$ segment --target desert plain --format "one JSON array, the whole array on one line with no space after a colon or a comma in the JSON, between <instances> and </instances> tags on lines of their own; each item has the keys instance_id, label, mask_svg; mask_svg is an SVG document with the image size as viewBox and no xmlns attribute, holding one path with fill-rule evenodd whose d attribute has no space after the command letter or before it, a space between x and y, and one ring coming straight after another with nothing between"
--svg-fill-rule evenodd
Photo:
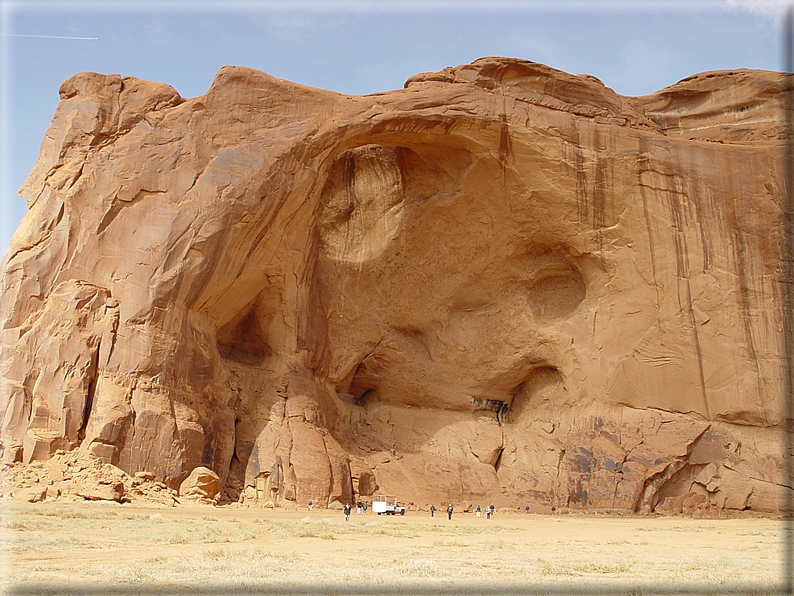
<instances>
[{"instance_id":1,"label":"desert plain","mask_svg":"<svg viewBox=\"0 0 794 596\"><path fill-rule=\"evenodd\" d=\"M614 511L558 511L556 515L498 510L491 519L457 511L450 521L444 512L408 511L404 517L353 513L347 523L339 510L192 505L166 506L59 500L39 503L6 502L2 507L3 594L488 594L782 594L784 520L767 517L642 516Z\"/></svg>"}]
</instances>

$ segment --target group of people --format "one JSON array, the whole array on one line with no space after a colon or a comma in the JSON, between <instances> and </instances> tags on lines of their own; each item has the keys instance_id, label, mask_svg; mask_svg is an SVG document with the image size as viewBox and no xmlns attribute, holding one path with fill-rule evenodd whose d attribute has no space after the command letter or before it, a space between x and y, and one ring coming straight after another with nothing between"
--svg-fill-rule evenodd
<instances>
[{"instance_id":1,"label":"group of people","mask_svg":"<svg viewBox=\"0 0 794 596\"><path fill-rule=\"evenodd\" d=\"M368 506L366 502L359 501L356 506L357 514L366 514ZM495 506L492 504L485 509L487 519L490 519L495 513ZM352 510L351 504L347 503L344 507L345 520L348 521ZM451 520L454 509L452 504L449 504L446 509L449 521ZM481 517L482 509L478 504L475 510L477 519ZM434 517L436 509L434 505L430 505L430 511L431 517ZM313 510L313 504L310 500L308 504L309 511ZM556 507L552 505L551 510L553 516L556 512ZM525 513L529 515L529 506L525 506ZM519 511L522 509L519 506Z\"/></svg>"},{"instance_id":2,"label":"group of people","mask_svg":"<svg viewBox=\"0 0 794 596\"><path fill-rule=\"evenodd\" d=\"M449 504L446 509L446 512L448 516L448 519L451 520L453 511L454 509L452 504ZM436 509L434 505L431 505L430 508L431 517L434 517L434 512L435 514Z\"/></svg>"},{"instance_id":3,"label":"group of people","mask_svg":"<svg viewBox=\"0 0 794 596\"><path fill-rule=\"evenodd\" d=\"M356 506L358 515L362 514L366 514L369 505L365 502L359 501ZM352 507L350 503L346 503L344 507L345 520L348 521L352 510ZM310 510L311 508L311 502L310 505Z\"/></svg>"},{"instance_id":4,"label":"group of people","mask_svg":"<svg viewBox=\"0 0 794 596\"><path fill-rule=\"evenodd\" d=\"M494 514L495 510L494 505L491 505L486 508L486 513L488 520ZM449 520L451 520L454 509L452 504L449 504L446 509L446 511ZM476 515L478 518L481 517L482 508L479 504L476 508ZM436 510L435 506L431 504L430 509L431 517L433 517Z\"/></svg>"},{"instance_id":5,"label":"group of people","mask_svg":"<svg viewBox=\"0 0 794 596\"><path fill-rule=\"evenodd\" d=\"M495 513L495 506L492 504L485 509L487 519L490 519ZM446 510L449 519L451 520L453 509L452 504L449 504ZM475 509L476 517L480 518L482 513L482 509L480 505L477 505ZM433 517L436 510L435 506L431 504L430 509L431 517ZM556 511L556 507L552 505L550 514L555 515ZM531 508L527 505L524 509L525 513L529 514ZM517 509L521 512L521 506Z\"/></svg>"},{"instance_id":6,"label":"group of people","mask_svg":"<svg viewBox=\"0 0 794 596\"><path fill-rule=\"evenodd\" d=\"M495 512L495 506L492 504L486 508L486 515L487 519L491 519L490 518ZM480 519L481 515L482 510L480 505L477 505L476 510L475 508L476 516Z\"/></svg>"}]
</instances>

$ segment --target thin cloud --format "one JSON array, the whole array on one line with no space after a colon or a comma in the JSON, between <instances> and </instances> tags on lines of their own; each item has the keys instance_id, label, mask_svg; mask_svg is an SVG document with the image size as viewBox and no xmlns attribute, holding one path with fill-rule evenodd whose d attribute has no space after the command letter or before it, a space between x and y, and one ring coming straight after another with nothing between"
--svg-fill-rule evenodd
<instances>
[{"instance_id":1,"label":"thin cloud","mask_svg":"<svg viewBox=\"0 0 794 596\"><path fill-rule=\"evenodd\" d=\"M786 9L792 7L792 2L788 0L725 0L725 7L729 9L745 11L761 16L775 18L780 18L784 13Z\"/></svg>"}]
</instances>

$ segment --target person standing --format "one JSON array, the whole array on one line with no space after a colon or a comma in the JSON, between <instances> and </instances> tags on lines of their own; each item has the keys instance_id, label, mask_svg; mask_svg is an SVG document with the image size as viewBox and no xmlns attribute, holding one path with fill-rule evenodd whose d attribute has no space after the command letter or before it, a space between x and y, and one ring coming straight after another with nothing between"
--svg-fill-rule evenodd
<instances>
[{"instance_id":1,"label":"person standing","mask_svg":"<svg viewBox=\"0 0 794 596\"><path fill-rule=\"evenodd\" d=\"M362 503L359 501L357 504L357 515L360 515L362 511Z\"/></svg>"},{"instance_id":2,"label":"person standing","mask_svg":"<svg viewBox=\"0 0 794 596\"><path fill-rule=\"evenodd\" d=\"M481 506L479 505L477 505L476 510L476 517L479 518L481 517Z\"/></svg>"},{"instance_id":3,"label":"person standing","mask_svg":"<svg viewBox=\"0 0 794 596\"><path fill-rule=\"evenodd\" d=\"M349 518L351 511L351 507L350 503L348 503L344 506L344 510L345 520L349 522Z\"/></svg>"},{"instance_id":4,"label":"person standing","mask_svg":"<svg viewBox=\"0 0 794 596\"><path fill-rule=\"evenodd\" d=\"M363 508L363 513L366 515L367 510L368 506L367 502L365 501L362 506Z\"/></svg>"},{"instance_id":5,"label":"person standing","mask_svg":"<svg viewBox=\"0 0 794 596\"><path fill-rule=\"evenodd\" d=\"M529 514L529 508L528 504L525 508L525 513L528 514Z\"/></svg>"},{"instance_id":6,"label":"person standing","mask_svg":"<svg viewBox=\"0 0 794 596\"><path fill-rule=\"evenodd\" d=\"M553 505L552 504L551 513L552 511L552 516L554 516L556 511L556 507Z\"/></svg>"},{"instance_id":7,"label":"person standing","mask_svg":"<svg viewBox=\"0 0 794 596\"><path fill-rule=\"evenodd\" d=\"M449 504L447 508L448 519L451 520L452 515L453 511L453 507L452 504Z\"/></svg>"},{"instance_id":8,"label":"person standing","mask_svg":"<svg viewBox=\"0 0 794 596\"><path fill-rule=\"evenodd\" d=\"M313 503L314 502L310 501L308 503L308 508L310 512L312 511L313 507Z\"/></svg>"},{"instance_id":9,"label":"person standing","mask_svg":"<svg viewBox=\"0 0 794 596\"><path fill-rule=\"evenodd\" d=\"M431 517L434 517L435 508L434 505L431 505L430 508Z\"/></svg>"}]
</instances>

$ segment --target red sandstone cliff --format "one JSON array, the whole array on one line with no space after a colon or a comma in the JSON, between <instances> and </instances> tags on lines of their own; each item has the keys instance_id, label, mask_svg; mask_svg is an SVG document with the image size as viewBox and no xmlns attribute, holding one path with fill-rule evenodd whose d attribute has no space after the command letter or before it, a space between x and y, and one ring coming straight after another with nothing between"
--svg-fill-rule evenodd
<instances>
[{"instance_id":1,"label":"red sandstone cliff","mask_svg":"<svg viewBox=\"0 0 794 596\"><path fill-rule=\"evenodd\" d=\"M58 449L80 449L132 473L146 469L174 488L200 464L218 472L227 498L326 503L387 491L419 505L442 501L649 510L689 500L718 507L775 511L782 488L779 261L782 172L781 74L743 70L696 75L648 97L624 98L594 79L515 59L486 58L464 66L413 76L401 90L356 97L300 86L246 68L224 67L204 96L184 100L168 85L84 72L66 81L38 162L20 192L30 207L2 263L0 401L5 456L46 460Z\"/></svg>"}]
</instances>

